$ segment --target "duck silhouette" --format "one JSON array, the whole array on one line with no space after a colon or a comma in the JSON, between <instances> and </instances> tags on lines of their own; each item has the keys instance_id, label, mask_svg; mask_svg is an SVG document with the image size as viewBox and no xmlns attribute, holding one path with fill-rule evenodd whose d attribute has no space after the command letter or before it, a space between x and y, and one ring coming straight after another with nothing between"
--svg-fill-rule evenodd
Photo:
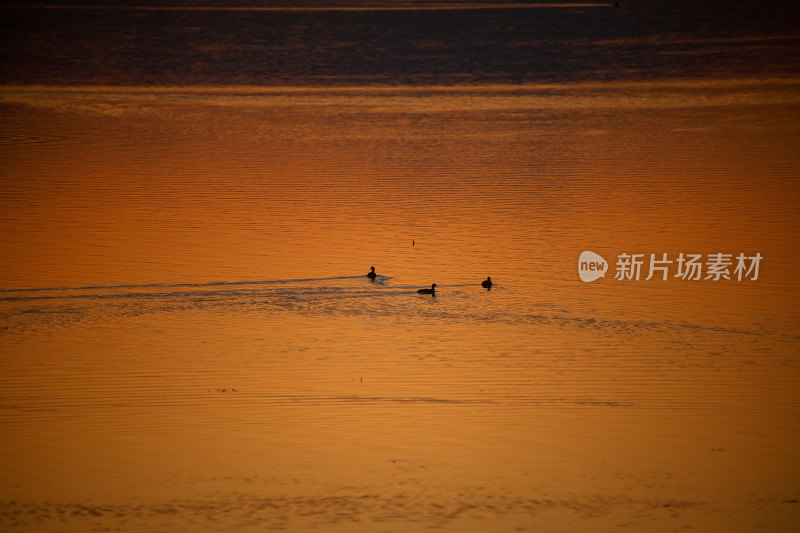
<instances>
[{"instance_id":1,"label":"duck silhouette","mask_svg":"<svg viewBox=\"0 0 800 533\"><path fill-rule=\"evenodd\" d=\"M373 265L371 268L371 271L366 275L369 279L374 280L376 277L375 268Z\"/></svg>"},{"instance_id":2,"label":"duck silhouette","mask_svg":"<svg viewBox=\"0 0 800 533\"><path fill-rule=\"evenodd\" d=\"M435 289L436 285L437 284L433 283L430 289L420 289L416 292L422 294L428 294L435 295Z\"/></svg>"},{"instance_id":3,"label":"duck silhouette","mask_svg":"<svg viewBox=\"0 0 800 533\"><path fill-rule=\"evenodd\" d=\"M484 288L491 289L493 282L492 282L490 277L487 276L487 279L482 282L481 285Z\"/></svg>"}]
</instances>

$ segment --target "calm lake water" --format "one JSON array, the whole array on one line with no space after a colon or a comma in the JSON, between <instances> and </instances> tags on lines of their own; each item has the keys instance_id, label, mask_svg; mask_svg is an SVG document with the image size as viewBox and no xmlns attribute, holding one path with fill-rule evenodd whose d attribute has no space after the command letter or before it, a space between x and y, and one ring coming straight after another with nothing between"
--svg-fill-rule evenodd
<instances>
[{"instance_id":1,"label":"calm lake water","mask_svg":"<svg viewBox=\"0 0 800 533\"><path fill-rule=\"evenodd\" d=\"M662 2L556 7L417 4L427 9L374 10L354 2L327 9L275 9L231 9L231 5L177 2L168 9L1 7L0 173L0 528L9 531L792 531L800 521L800 321L800 255L796 230L800 225L800 81L795 62L800 41L796 6L780 13L730 2L678 7ZM675 277L679 254L731 254L730 279L689 281ZM605 278L586 284L578 277L578 257L589 249L609 262ZM619 254L645 254L640 280L615 280ZM736 255L763 256L757 279L735 279ZM651 255L672 259L668 279L646 279ZM415 292L436 282L436 297ZM479 284L489 275L495 283L489 292Z\"/></svg>"}]
</instances>

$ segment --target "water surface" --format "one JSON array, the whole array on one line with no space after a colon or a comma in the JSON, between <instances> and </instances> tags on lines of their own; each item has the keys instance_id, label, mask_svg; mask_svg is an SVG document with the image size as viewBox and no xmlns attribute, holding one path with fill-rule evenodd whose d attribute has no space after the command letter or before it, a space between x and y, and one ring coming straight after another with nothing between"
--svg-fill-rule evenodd
<instances>
[{"instance_id":1,"label":"water surface","mask_svg":"<svg viewBox=\"0 0 800 533\"><path fill-rule=\"evenodd\" d=\"M12 8L50 36L38 46L6 47L2 95L0 226L0 456L3 462L0 523L8 531L244 531L525 531L788 531L800 516L798 310L798 105L800 84L786 58L748 59L757 47L797 47L790 21L774 17L743 33L744 19L704 26L665 7L637 34L603 26L611 17L642 17L645 2L627 10L599 7L378 11L283 11ZM764 258L757 281L615 280L613 263L605 279L583 284L576 273L581 251L592 250L614 263L618 253L760 253ZM421 62L393 51L441 34L441 18L466 31L493 22L460 52L430 41ZM303 35L285 53L244 47L272 16L287 19L274 31ZM692 65L648 67L650 43L667 55L691 40ZM370 49L380 69L332 60L333 43ZM506 54L534 37L574 43L557 54ZM596 39L609 39L630 70L596 61ZM158 35L176 35L174 66L147 44ZM88 21L91 55L76 53L75 21ZM509 38L483 62L472 53L497 39L497 27L507 28ZM295 61L312 45L324 50L310 69ZM197 51L235 37L208 62ZM132 57L110 62L126 45L135 36ZM731 47L735 55L720 59L712 47ZM415 293L436 282L436 297ZM496 282L490 292L479 285L488 274ZM373 283L365 275L374 264L379 275ZM286 63L251 61L248 54ZM211 66L238 72L209 74ZM154 17L171 31L156 32Z\"/></svg>"}]
</instances>

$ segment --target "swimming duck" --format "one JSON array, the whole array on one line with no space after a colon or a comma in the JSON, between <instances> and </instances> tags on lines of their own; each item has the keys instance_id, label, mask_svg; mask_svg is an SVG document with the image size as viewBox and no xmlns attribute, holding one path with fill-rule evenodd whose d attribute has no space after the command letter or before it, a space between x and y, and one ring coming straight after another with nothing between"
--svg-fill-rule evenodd
<instances>
[{"instance_id":1,"label":"swimming duck","mask_svg":"<svg viewBox=\"0 0 800 533\"><path fill-rule=\"evenodd\" d=\"M420 294L428 294L435 295L435 289L436 285L437 284L433 283L430 289L419 289L417 292Z\"/></svg>"},{"instance_id":2,"label":"swimming duck","mask_svg":"<svg viewBox=\"0 0 800 533\"><path fill-rule=\"evenodd\" d=\"M489 289L492 287L493 283L491 280L491 278L487 276L487 279L482 282L481 284L483 288L485 288Z\"/></svg>"},{"instance_id":3,"label":"swimming duck","mask_svg":"<svg viewBox=\"0 0 800 533\"><path fill-rule=\"evenodd\" d=\"M372 265L371 270L366 276L372 280L373 280L376 278L375 267L373 266Z\"/></svg>"}]
</instances>

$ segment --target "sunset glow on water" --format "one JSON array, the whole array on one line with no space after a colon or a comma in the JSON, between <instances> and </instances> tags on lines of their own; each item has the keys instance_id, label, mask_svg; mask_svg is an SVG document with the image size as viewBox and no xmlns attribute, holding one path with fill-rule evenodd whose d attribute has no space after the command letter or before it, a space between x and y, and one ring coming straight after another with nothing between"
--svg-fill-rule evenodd
<instances>
[{"instance_id":1,"label":"sunset glow on water","mask_svg":"<svg viewBox=\"0 0 800 533\"><path fill-rule=\"evenodd\" d=\"M0 529L7 531L725 531L792 531L800 519L800 391L798 208L800 79L793 63L800 37L795 12L754 12L733 1L683 12L656 0L609 5L390 3L379 8L363 3L264 5L200 2L150 6L4 7L0 77L0 460ZM587 250L608 263L604 278L581 282L578 257ZM640 279L618 279L620 254L643 254ZM696 281L678 277L678 258L701 254L703 273ZM712 254L730 254L729 279L709 277ZM758 274L735 274L737 255L761 257ZM651 254L670 263L648 280ZM436 295L416 293L436 282Z\"/></svg>"}]
</instances>

